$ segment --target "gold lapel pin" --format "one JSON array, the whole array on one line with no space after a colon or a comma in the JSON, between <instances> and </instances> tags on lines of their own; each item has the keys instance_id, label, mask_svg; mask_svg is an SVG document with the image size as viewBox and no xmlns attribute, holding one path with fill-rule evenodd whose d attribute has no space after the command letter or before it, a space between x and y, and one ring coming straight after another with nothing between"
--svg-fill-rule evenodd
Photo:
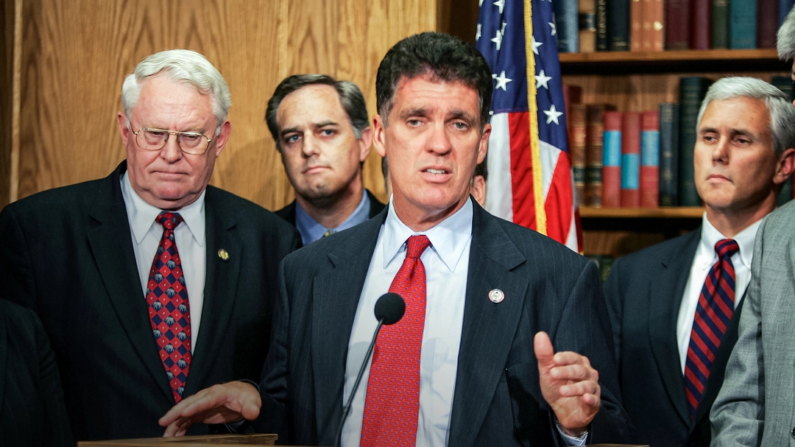
<instances>
[{"instance_id":1,"label":"gold lapel pin","mask_svg":"<svg viewBox=\"0 0 795 447\"><path fill-rule=\"evenodd\" d=\"M220 249L217 253L219 258L220 258L224 261L228 261L229 257L229 253L224 249Z\"/></svg>"},{"instance_id":2,"label":"gold lapel pin","mask_svg":"<svg viewBox=\"0 0 795 447\"><path fill-rule=\"evenodd\" d=\"M504 292L498 289L494 289L489 292L489 299L494 303L499 303L503 301L505 297L505 296Z\"/></svg>"}]
</instances>

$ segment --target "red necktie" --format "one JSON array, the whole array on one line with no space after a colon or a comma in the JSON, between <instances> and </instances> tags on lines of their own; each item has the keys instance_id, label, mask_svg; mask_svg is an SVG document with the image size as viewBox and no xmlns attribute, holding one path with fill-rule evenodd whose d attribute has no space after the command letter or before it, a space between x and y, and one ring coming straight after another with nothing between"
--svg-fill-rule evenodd
<instances>
[{"instance_id":1,"label":"red necktie","mask_svg":"<svg viewBox=\"0 0 795 447\"><path fill-rule=\"evenodd\" d=\"M739 251L739 245L732 239L723 239L716 243L715 250L719 258L709 272L699 298L690 339L685 368L685 385L690 417L694 418L706 386L714 360L727 327L733 317L735 296L735 271L730 257Z\"/></svg>"},{"instance_id":2,"label":"red necktie","mask_svg":"<svg viewBox=\"0 0 795 447\"><path fill-rule=\"evenodd\" d=\"M405 316L396 324L382 328L375 347L368 382L362 427L361 447L415 446L418 421L420 377L420 359L426 307L426 280L425 269L420 257L430 243L426 235L421 235L408 238L406 258L388 290L398 294L407 302Z\"/></svg>"},{"instance_id":3,"label":"red necktie","mask_svg":"<svg viewBox=\"0 0 795 447\"><path fill-rule=\"evenodd\" d=\"M146 299L149 306L149 313L152 330L159 349L159 354L164 366L176 403L181 400L189 370L191 361L191 334L189 300L173 230L184 220L178 213L162 212L155 220L165 228L154 258L149 277Z\"/></svg>"}]
</instances>

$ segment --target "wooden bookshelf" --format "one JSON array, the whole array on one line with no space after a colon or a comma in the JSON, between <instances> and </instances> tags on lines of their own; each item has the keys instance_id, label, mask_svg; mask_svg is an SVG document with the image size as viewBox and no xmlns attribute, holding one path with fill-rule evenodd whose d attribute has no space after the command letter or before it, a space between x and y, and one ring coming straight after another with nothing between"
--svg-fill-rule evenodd
<instances>
[{"instance_id":1,"label":"wooden bookshelf","mask_svg":"<svg viewBox=\"0 0 795 447\"><path fill-rule=\"evenodd\" d=\"M681 72L685 73L702 72L733 72L750 69L757 71L787 71L790 67L786 62L779 60L775 49L724 50L641 52L604 52L582 53L560 53L561 68L564 75L579 74L619 74Z\"/></svg>"},{"instance_id":2,"label":"wooden bookshelf","mask_svg":"<svg viewBox=\"0 0 795 447\"><path fill-rule=\"evenodd\" d=\"M634 219L701 219L705 208L697 207L679 207L645 208L608 208L580 207L579 209L581 218L595 219L600 218L611 219L615 218Z\"/></svg>"}]
</instances>

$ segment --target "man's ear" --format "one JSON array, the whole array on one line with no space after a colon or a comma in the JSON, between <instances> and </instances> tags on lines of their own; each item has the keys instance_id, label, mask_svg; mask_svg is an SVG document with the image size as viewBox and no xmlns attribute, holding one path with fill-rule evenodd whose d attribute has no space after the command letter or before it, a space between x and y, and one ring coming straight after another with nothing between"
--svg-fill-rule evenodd
<instances>
[{"instance_id":1,"label":"man's ear","mask_svg":"<svg viewBox=\"0 0 795 447\"><path fill-rule=\"evenodd\" d=\"M127 125L127 119L126 115L122 112L117 112L117 121L121 138L124 145L126 146L128 141L129 137L132 133Z\"/></svg>"},{"instance_id":2,"label":"man's ear","mask_svg":"<svg viewBox=\"0 0 795 447\"><path fill-rule=\"evenodd\" d=\"M792 175L795 170L795 149L791 148L787 148L778 158L777 167L773 180L775 184L783 184Z\"/></svg>"},{"instance_id":3,"label":"man's ear","mask_svg":"<svg viewBox=\"0 0 795 447\"><path fill-rule=\"evenodd\" d=\"M359 145L359 161L364 162L367 158L369 154L372 145L373 135L371 127L368 127L361 131L361 137L358 141Z\"/></svg>"},{"instance_id":4,"label":"man's ear","mask_svg":"<svg viewBox=\"0 0 795 447\"><path fill-rule=\"evenodd\" d=\"M227 119L221 127L221 131L215 139L216 145L215 156L218 157L224 148L228 141L229 137L231 133L231 124Z\"/></svg>"},{"instance_id":5,"label":"man's ear","mask_svg":"<svg viewBox=\"0 0 795 447\"><path fill-rule=\"evenodd\" d=\"M385 127L382 119L380 115L375 115L373 119L372 135L373 143L378 153L382 157L386 157L385 144Z\"/></svg>"},{"instance_id":6,"label":"man's ear","mask_svg":"<svg viewBox=\"0 0 795 447\"><path fill-rule=\"evenodd\" d=\"M479 143L477 163L479 164L483 162L486 156L488 149L488 144L492 128L490 124L485 124Z\"/></svg>"}]
</instances>

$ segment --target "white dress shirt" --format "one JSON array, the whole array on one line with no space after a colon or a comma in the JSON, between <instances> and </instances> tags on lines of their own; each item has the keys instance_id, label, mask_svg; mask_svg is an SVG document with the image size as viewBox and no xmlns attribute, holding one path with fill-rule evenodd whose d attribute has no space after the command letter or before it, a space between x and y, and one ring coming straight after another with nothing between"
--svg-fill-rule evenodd
<instances>
[{"instance_id":1,"label":"white dress shirt","mask_svg":"<svg viewBox=\"0 0 795 447\"><path fill-rule=\"evenodd\" d=\"M705 212L702 219L701 237L691 267L690 272L678 314L676 331L682 374L684 374L687 353L689 346L693 323L700 294L710 269L718 259L714 249L716 242L726 238L709 222ZM737 241L740 250L730 257L735 270L735 308L739 305L751 278L751 266L755 236L761 223L760 219L730 239Z\"/></svg>"},{"instance_id":2,"label":"white dress shirt","mask_svg":"<svg viewBox=\"0 0 795 447\"><path fill-rule=\"evenodd\" d=\"M426 270L426 313L421 352L419 409L416 446L429 447L444 447L448 445L450 419L452 410L463 321L472 232L473 206L470 200L457 212L429 230L416 233L399 220L390 199L388 215L379 235L359 301L349 343L345 372L343 402L347 402L377 324L374 314L374 307L378 298L389 290L391 283L404 261L408 237L424 233L432 243L420 257ZM341 445L345 447L358 447L360 443L365 399L371 363L369 359L341 434ZM585 441L560 434L568 445L583 445Z\"/></svg>"},{"instance_id":3,"label":"white dress shirt","mask_svg":"<svg viewBox=\"0 0 795 447\"><path fill-rule=\"evenodd\" d=\"M181 258L183 274L185 278L190 308L191 328L191 352L195 350L201 317L204 294L206 263L205 236L205 191L196 201L177 211L184 220L174 230L177 249ZM164 228L154 220L163 211L144 201L133 189L126 171L121 180L121 187L131 231L134 252L141 285L141 307L146 305L145 294L151 268Z\"/></svg>"}]
</instances>

